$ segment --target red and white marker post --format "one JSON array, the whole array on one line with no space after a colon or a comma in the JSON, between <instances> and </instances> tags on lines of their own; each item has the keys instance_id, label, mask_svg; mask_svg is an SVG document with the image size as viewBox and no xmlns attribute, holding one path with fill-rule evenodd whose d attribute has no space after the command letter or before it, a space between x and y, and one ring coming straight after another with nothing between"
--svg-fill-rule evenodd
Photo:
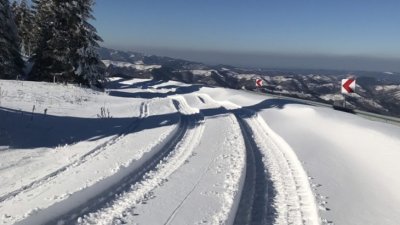
<instances>
[{"instance_id":1,"label":"red and white marker post","mask_svg":"<svg viewBox=\"0 0 400 225\"><path fill-rule=\"evenodd\" d=\"M344 107L346 107L346 95L348 95L354 93L355 93L356 85L356 80L353 78L350 78L346 79L342 79L341 92L343 94L344 98Z\"/></svg>"},{"instance_id":2,"label":"red and white marker post","mask_svg":"<svg viewBox=\"0 0 400 225\"><path fill-rule=\"evenodd\" d=\"M263 80L261 78L257 78L255 82L256 83L256 87L260 88L263 87Z\"/></svg>"},{"instance_id":3,"label":"red and white marker post","mask_svg":"<svg viewBox=\"0 0 400 225\"><path fill-rule=\"evenodd\" d=\"M342 94L350 94L355 92L356 82L356 80L352 78L348 79L342 79L342 83L341 90Z\"/></svg>"}]
</instances>

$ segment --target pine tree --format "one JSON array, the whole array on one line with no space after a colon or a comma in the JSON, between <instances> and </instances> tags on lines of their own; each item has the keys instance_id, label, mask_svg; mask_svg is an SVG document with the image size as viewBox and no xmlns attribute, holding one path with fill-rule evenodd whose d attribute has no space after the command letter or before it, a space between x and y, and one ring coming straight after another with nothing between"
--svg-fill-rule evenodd
<instances>
[{"instance_id":1,"label":"pine tree","mask_svg":"<svg viewBox=\"0 0 400 225\"><path fill-rule=\"evenodd\" d=\"M97 53L98 43L101 39L97 34L96 29L87 21L93 18L91 11L93 4L93 0L33 0L34 8L36 12L36 23L39 28L35 33L37 46L33 57L34 65L31 73L30 78L34 80L45 80L49 81L56 77L58 81L67 82L83 83L89 86L97 85L98 81L103 80L105 71L102 67L102 62L100 61Z\"/></svg>"},{"instance_id":2,"label":"pine tree","mask_svg":"<svg viewBox=\"0 0 400 225\"><path fill-rule=\"evenodd\" d=\"M12 7L14 13L19 36L21 39L21 49L23 54L27 56L31 56L33 49L33 37L32 32L34 20L33 13L26 1L27 0L22 0L19 5L15 2L14 2Z\"/></svg>"},{"instance_id":3,"label":"pine tree","mask_svg":"<svg viewBox=\"0 0 400 225\"><path fill-rule=\"evenodd\" d=\"M70 10L71 8L71 4L75 1L51 0L35 0L33 3L35 4L36 16L36 24L39 28L35 32L36 47L32 59L34 63L32 70L29 76L30 80L38 80L51 81L56 77L58 81L65 82L73 82L73 69L71 56L70 40L74 31L70 25L70 21L73 16Z\"/></svg>"},{"instance_id":4,"label":"pine tree","mask_svg":"<svg viewBox=\"0 0 400 225\"><path fill-rule=\"evenodd\" d=\"M49 47L46 43L46 39L52 38L51 28L54 15L51 11L52 0L32 0L32 7L34 11L35 19L34 21L35 27L32 31L33 35L34 50L32 56L30 60L34 63L31 71L28 77L30 80L41 81L50 81L54 77L47 71L51 64L51 51Z\"/></svg>"},{"instance_id":5,"label":"pine tree","mask_svg":"<svg viewBox=\"0 0 400 225\"><path fill-rule=\"evenodd\" d=\"M11 8L8 0L0 0L0 78L5 79L13 79L17 77L23 73L24 62L23 61L20 54L19 40L15 23Z\"/></svg>"},{"instance_id":6,"label":"pine tree","mask_svg":"<svg viewBox=\"0 0 400 225\"><path fill-rule=\"evenodd\" d=\"M49 25L44 23L46 22L50 22L49 16L52 16L48 13L50 13L50 9L49 5L50 5L49 1L43 0L32 0L32 12L34 17L33 22L33 27L31 31L32 35L33 47L33 52L35 52L39 42L42 38L41 37L42 27L46 27Z\"/></svg>"},{"instance_id":7,"label":"pine tree","mask_svg":"<svg viewBox=\"0 0 400 225\"><path fill-rule=\"evenodd\" d=\"M98 34L96 29L89 22L89 20L94 18L92 14L92 9L94 2L93 0L82 0L78 1L79 21L79 27L78 31L75 36L76 46L74 58L75 74L76 72L78 82L83 83L89 86L98 86L100 81L104 81L105 77L105 67L99 58L98 51L99 46L98 42L101 42L102 40Z\"/></svg>"}]
</instances>

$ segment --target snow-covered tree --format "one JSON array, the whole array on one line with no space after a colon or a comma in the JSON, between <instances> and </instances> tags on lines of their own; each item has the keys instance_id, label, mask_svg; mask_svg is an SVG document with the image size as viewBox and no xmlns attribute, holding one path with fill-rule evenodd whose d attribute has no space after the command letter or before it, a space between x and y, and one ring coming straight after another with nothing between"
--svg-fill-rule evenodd
<instances>
[{"instance_id":1,"label":"snow-covered tree","mask_svg":"<svg viewBox=\"0 0 400 225\"><path fill-rule=\"evenodd\" d=\"M73 15L70 6L73 1L55 0L36 0L33 2L36 13L36 26L38 26L36 37L36 47L32 59L34 63L29 78L32 80L37 80L52 81L55 77L57 81L65 82L73 82L73 73L74 69L72 65L70 42L73 33L76 32L76 28L71 26L70 20Z\"/></svg>"},{"instance_id":2,"label":"snow-covered tree","mask_svg":"<svg viewBox=\"0 0 400 225\"><path fill-rule=\"evenodd\" d=\"M45 24L46 22L49 23L52 19L48 18L51 16L50 11L50 6L51 2L48 0L32 0L32 10L34 18L33 23L33 27L31 31L33 38L33 51L35 51L37 46L38 46L39 41L43 38L41 38L42 27L48 27L49 24Z\"/></svg>"},{"instance_id":3,"label":"snow-covered tree","mask_svg":"<svg viewBox=\"0 0 400 225\"><path fill-rule=\"evenodd\" d=\"M37 38L37 47L33 57L34 65L30 77L34 80L51 80L56 76L58 81L69 82L82 83L90 86L95 85L100 81L104 79L104 69L97 53L98 43L101 39L97 34L96 30L88 21L93 18L92 13L93 0L33 0L34 8L36 12L36 23L39 28L35 31Z\"/></svg>"},{"instance_id":4,"label":"snow-covered tree","mask_svg":"<svg viewBox=\"0 0 400 225\"><path fill-rule=\"evenodd\" d=\"M19 40L17 30L11 8L8 0L0 0L0 78L5 79L13 79L22 74L24 63L21 57L19 45Z\"/></svg>"},{"instance_id":5,"label":"snow-covered tree","mask_svg":"<svg viewBox=\"0 0 400 225\"><path fill-rule=\"evenodd\" d=\"M79 18L78 31L74 38L76 42L75 50L74 61L75 72L78 77L78 81L90 86L97 85L99 81L103 81L105 78L105 67L99 58L98 51L99 46L98 42L102 41L95 28L88 21L94 18L92 14L92 9L94 2L93 0L80 0L77 5L79 13L78 12Z\"/></svg>"},{"instance_id":6,"label":"snow-covered tree","mask_svg":"<svg viewBox=\"0 0 400 225\"><path fill-rule=\"evenodd\" d=\"M32 11L29 6L26 0L22 0L18 5L16 1L13 4L13 10L15 17L16 23L18 30L19 37L21 38L21 49L23 54L27 56L31 56L33 49L33 31L32 33L34 23L34 19Z\"/></svg>"}]
</instances>

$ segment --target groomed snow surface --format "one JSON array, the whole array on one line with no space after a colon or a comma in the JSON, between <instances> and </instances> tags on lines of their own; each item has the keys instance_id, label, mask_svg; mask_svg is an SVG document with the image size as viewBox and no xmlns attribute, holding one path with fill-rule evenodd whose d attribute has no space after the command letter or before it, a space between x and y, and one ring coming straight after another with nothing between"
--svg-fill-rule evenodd
<instances>
[{"instance_id":1,"label":"groomed snow surface","mask_svg":"<svg viewBox=\"0 0 400 225\"><path fill-rule=\"evenodd\" d=\"M375 122L353 115L282 99L275 99L242 91L219 88L208 88L197 85L147 80L111 78L105 93L68 85L14 81L0 81L0 224L232 224L398 224L400 220L400 163L400 130L398 126Z\"/></svg>"}]
</instances>

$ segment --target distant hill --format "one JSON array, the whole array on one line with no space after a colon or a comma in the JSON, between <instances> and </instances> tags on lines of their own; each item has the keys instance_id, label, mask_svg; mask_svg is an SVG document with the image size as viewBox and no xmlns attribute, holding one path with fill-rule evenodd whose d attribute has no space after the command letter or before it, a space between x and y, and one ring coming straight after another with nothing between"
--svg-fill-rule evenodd
<instances>
[{"instance_id":1,"label":"distant hill","mask_svg":"<svg viewBox=\"0 0 400 225\"><path fill-rule=\"evenodd\" d=\"M357 94L346 98L347 103L347 107L381 114L400 117L400 73L385 72L346 71L324 70L265 69L241 68L225 65L211 66L200 63L166 57L154 56L150 56L140 53L128 51L121 51L104 48L100 48L100 54L101 58L107 67L107 72L111 75L116 75L125 77L148 78L163 80L172 80L190 83L198 83L211 86L218 86L236 89L244 89L268 93L278 94L331 104L343 104L343 97L340 93L340 89L341 79L352 76L357 78ZM255 87L255 78L261 78L264 80L265 88L261 89Z\"/></svg>"}]
</instances>

